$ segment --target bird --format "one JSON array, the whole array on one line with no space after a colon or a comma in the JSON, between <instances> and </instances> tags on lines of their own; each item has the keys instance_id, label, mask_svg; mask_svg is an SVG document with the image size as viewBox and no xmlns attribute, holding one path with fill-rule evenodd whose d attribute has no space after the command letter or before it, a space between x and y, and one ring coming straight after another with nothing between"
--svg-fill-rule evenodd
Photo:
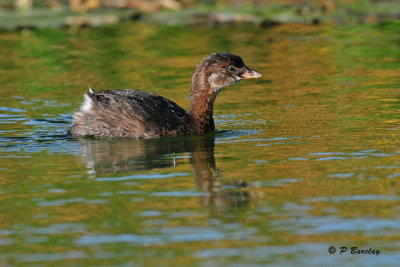
<instances>
[{"instance_id":1,"label":"bird","mask_svg":"<svg viewBox=\"0 0 400 267\"><path fill-rule=\"evenodd\" d=\"M261 77L260 73L246 66L240 56L227 52L217 52L205 57L203 61L197 65L192 77L190 103L187 111L172 101L157 94L135 89L119 89L96 91L89 87L89 92L84 95L84 100L79 110L73 116L73 121L69 133L73 136L87 136L105 138L119 138L142 139L205 134L215 130L213 115L213 106L218 93L225 87L236 83L241 80Z\"/></svg>"}]
</instances>

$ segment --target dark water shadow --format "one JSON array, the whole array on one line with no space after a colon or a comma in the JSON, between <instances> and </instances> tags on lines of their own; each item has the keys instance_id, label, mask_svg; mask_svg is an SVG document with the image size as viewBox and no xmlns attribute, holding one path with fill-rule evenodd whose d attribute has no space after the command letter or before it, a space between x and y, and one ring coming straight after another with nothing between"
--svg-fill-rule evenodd
<instances>
[{"instance_id":1,"label":"dark water shadow","mask_svg":"<svg viewBox=\"0 0 400 267\"><path fill-rule=\"evenodd\" d=\"M176 159L188 158L194 173L194 182L197 189L208 194L201 194L200 199L202 205L224 207L237 207L245 205L249 202L249 194L246 190L247 184L241 181L235 181L228 184L220 182L219 175L214 154L215 140L219 135L223 135L224 139L228 133L224 132L218 132L201 136L196 136L147 140L115 140L93 139L77 139L83 151L79 155L85 163L88 169L88 174L93 177L120 175L121 174L154 169L157 168L168 168L175 167L180 161Z\"/></svg>"}]
</instances>

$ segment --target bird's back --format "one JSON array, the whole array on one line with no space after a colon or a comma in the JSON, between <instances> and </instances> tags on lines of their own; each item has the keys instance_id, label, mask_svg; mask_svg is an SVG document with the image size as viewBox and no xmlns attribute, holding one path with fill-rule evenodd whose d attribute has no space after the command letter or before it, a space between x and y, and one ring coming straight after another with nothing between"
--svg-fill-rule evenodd
<instances>
[{"instance_id":1,"label":"bird's back","mask_svg":"<svg viewBox=\"0 0 400 267\"><path fill-rule=\"evenodd\" d=\"M70 132L71 134L81 136L112 137L131 138L144 138L181 135L185 132L185 120L187 116L186 111L170 100L155 94L138 90L124 89L118 89L114 90L106 90L98 92L91 91L85 95L85 100L80 110L74 116L74 120Z\"/></svg>"}]
</instances>

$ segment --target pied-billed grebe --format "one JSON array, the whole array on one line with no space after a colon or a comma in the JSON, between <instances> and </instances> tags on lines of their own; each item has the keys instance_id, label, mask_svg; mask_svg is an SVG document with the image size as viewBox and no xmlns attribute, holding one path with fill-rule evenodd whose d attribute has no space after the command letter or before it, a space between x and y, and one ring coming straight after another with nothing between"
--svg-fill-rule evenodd
<instances>
[{"instance_id":1,"label":"pied-billed grebe","mask_svg":"<svg viewBox=\"0 0 400 267\"><path fill-rule=\"evenodd\" d=\"M192 77L192 84L189 108L187 112L172 101L156 94L137 90L126 89L104 90L96 93L92 88L86 95L80 110L74 114L73 123L69 133L75 136L87 136L117 138L151 138L169 136L177 136L199 134L215 130L213 115L213 103L220 90L226 86L233 84L243 79L256 78L261 77L261 74L247 67L239 56L225 52L219 52L206 57L197 67Z\"/></svg>"}]
</instances>

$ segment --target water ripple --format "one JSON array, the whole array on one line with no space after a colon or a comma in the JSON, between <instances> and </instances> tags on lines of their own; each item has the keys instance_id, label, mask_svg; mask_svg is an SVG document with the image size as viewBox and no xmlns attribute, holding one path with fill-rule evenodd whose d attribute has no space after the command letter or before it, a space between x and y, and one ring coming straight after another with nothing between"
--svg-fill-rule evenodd
<instances>
[{"instance_id":1,"label":"water ripple","mask_svg":"<svg viewBox=\"0 0 400 267\"><path fill-rule=\"evenodd\" d=\"M131 234L109 235L86 235L77 238L76 243L79 245L93 245L115 243L127 243L136 244L144 246L153 245L158 245L168 243L174 243L196 241L206 241L229 240L240 240L251 239L258 230L252 229L242 229L242 231L227 233L211 228L203 227L166 227L162 229L162 234L156 235Z\"/></svg>"},{"instance_id":2,"label":"water ripple","mask_svg":"<svg viewBox=\"0 0 400 267\"><path fill-rule=\"evenodd\" d=\"M400 197L396 196L384 195L354 195L352 196L343 196L323 197L317 197L307 198L303 200L306 202L333 202L352 201L374 201L378 200L383 201L396 201L400 200Z\"/></svg>"},{"instance_id":3,"label":"water ripple","mask_svg":"<svg viewBox=\"0 0 400 267\"><path fill-rule=\"evenodd\" d=\"M366 235L375 236L379 236L392 235L393 231L400 231L400 221L396 219L370 218L343 218L331 216L319 217L313 217L311 216L306 218L282 219L278 219L271 222L275 229L276 230L293 232L304 235L327 234L342 232L362 232Z\"/></svg>"},{"instance_id":4,"label":"water ripple","mask_svg":"<svg viewBox=\"0 0 400 267\"><path fill-rule=\"evenodd\" d=\"M79 259L83 259L87 258L87 254L85 252L79 251L70 251L66 252L44 253L19 254L18 254L14 257L16 258L18 262L42 262L57 261L64 260Z\"/></svg>"},{"instance_id":5,"label":"water ripple","mask_svg":"<svg viewBox=\"0 0 400 267\"><path fill-rule=\"evenodd\" d=\"M162 179L179 177L188 176L191 174L187 173L176 173L160 174L154 173L152 174L137 174L128 176L118 177L104 177L96 178L96 181L117 181L136 180L155 179Z\"/></svg>"}]
</instances>

